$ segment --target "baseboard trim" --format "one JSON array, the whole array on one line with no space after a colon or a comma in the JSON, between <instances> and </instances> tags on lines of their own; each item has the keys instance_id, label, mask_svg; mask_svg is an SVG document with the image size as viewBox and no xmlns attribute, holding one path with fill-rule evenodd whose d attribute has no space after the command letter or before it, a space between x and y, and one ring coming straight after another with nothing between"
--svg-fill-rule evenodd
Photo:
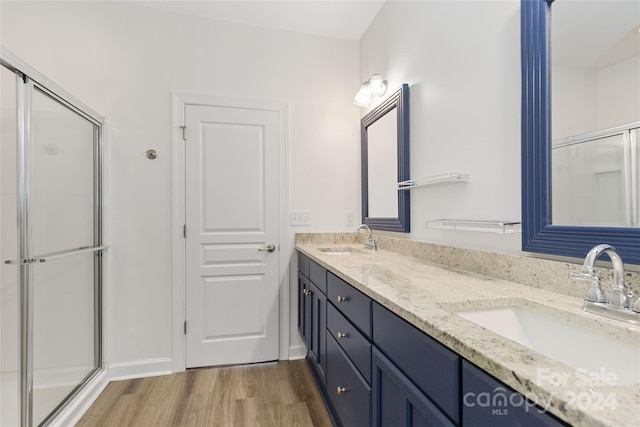
<instances>
[{"instance_id":1,"label":"baseboard trim","mask_svg":"<svg viewBox=\"0 0 640 427\"><path fill-rule=\"evenodd\" d=\"M173 373L173 359L169 358L160 358L158 359L151 359L122 363L113 363L109 365L110 380L120 380L167 375Z\"/></svg>"},{"instance_id":2,"label":"baseboard trim","mask_svg":"<svg viewBox=\"0 0 640 427\"><path fill-rule=\"evenodd\" d=\"M307 354L307 350L305 346L303 345L296 345L294 346L290 346L289 351L289 355L288 359L291 360L298 360L303 359L305 358Z\"/></svg>"}]
</instances>

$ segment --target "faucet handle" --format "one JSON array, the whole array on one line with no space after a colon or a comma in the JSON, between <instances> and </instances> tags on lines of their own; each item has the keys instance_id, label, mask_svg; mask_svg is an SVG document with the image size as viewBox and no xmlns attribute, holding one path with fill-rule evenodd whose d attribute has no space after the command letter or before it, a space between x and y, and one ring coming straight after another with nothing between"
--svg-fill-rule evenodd
<instances>
[{"instance_id":1,"label":"faucet handle","mask_svg":"<svg viewBox=\"0 0 640 427\"><path fill-rule=\"evenodd\" d=\"M586 281L591 281L591 286L585 296L585 300L592 302L601 303L606 303L607 299L604 291L601 286L599 277L591 272L586 272L584 268L579 272L572 272L570 275L571 278L575 280Z\"/></svg>"},{"instance_id":2,"label":"faucet handle","mask_svg":"<svg viewBox=\"0 0 640 427\"><path fill-rule=\"evenodd\" d=\"M638 297L632 307L632 311L636 313L640 314L640 297ZM632 293L633 292L630 292L630 297Z\"/></svg>"},{"instance_id":3,"label":"faucet handle","mask_svg":"<svg viewBox=\"0 0 640 427\"><path fill-rule=\"evenodd\" d=\"M599 278L596 277L596 280L592 281L590 288L585 296L585 298L587 301L599 303L606 303L607 299L603 289L601 287Z\"/></svg>"},{"instance_id":4,"label":"faucet handle","mask_svg":"<svg viewBox=\"0 0 640 427\"><path fill-rule=\"evenodd\" d=\"M611 295L609 303L612 307L620 309L628 309L629 307L628 297L625 288L621 287L616 287L614 286L611 291Z\"/></svg>"}]
</instances>

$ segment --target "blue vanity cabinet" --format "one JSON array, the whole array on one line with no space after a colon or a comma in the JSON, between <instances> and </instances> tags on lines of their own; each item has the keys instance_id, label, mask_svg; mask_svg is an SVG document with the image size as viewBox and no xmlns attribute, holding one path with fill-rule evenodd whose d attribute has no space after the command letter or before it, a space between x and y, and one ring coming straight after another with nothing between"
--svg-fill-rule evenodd
<instances>
[{"instance_id":1,"label":"blue vanity cabinet","mask_svg":"<svg viewBox=\"0 0 640 427\"><path fill-rule=\"evenodd\" d=\"M299 333L306 347L310 364L320 383L325 384L326 380L326 295L326 278L327 270L303 254L299 252L298 257L299 269L298 274L298 313L297 324Z\"/></svg>"},{"instance_id":2,"label":"blue vanity cabinet","mask_svg":"<svg viewBox=\"0 0 640 427\"><path fill-rule=\"evenodd\" d=\"M312 260L310 260L309 265L309 275L307 276L311 281L322 293L326 295L327 291L327 270L319 264Z\"/></svg>"},{"instance_id":3,"label":"blue vanity cabinet","mask_svg":"<svg viewBox=\"0 0 640 427\"><path fill-rule=\"evenodd\" d=\"M397 426L416 427L432 427L441 426L452 427L456 425L419 389L387 358L377 349L377 348L373 348L372 367L373 371L372 390L373 409L372 414L372 426L377 427Z\"/></svg>"},{"instance_id":4,"label":"blue vanity cabinet","mask_svg":"<svg viewBox=\"0 0 640 427\"><path fill-rule=\"evenodd\" d=\"M415 387L428 401L432 402L431 406L445 418L449 418L452 424L460 424L460 356L445 347L426 334L395 314L377 303L373 303L373 344ZM374 397L379 400L373 402L384 408L390 405L383 400L388 393L374 387ZM391 378L390 369L385 369L386 378ZM378 382L378 386L384 386L385 382ZM382 413L383 420L386 414ZM374 367L374 380L376 372Z\"/></svg>"},{"instance_id":5,"label":"blue vanity cabinet","mask_svg":"<svg viewBox=\"0 0 640 427\"><path fill-rule=\"evenodd\" d=\"M302 273L305 277L309 278L310 276L310 262L311 260L307 256L302 253L298 252L298 271Z\"/></svg>"},{"instance_id":6,"label":"blue vanity cabinet","mask_svg":"<svg viewBox=\"0 0 640 427\"><path fill-rule=\"evenodd\" d=\"M347 427L446 426L479 427L522 426L567 426L562 421L530 404L526 405L522 396L446 347L425 333L304 255L299 252L298 291L298 329L307 349L307 360L334 421L339 426ZM485 405L487 395L495 402L516 402L507 407Z\"/></svg>"},{"instance_id":7,"label":"blue vanity cabinet","mask_svg":"<svg viewBox=\"0 0 640 427\"><path fill-rule=\"evenodd\" d=\"M367 296L343 280L339 278L329 271L327 274L327 296L329 300L339 311L369 339L371 338L371 299Z\"/></svg>"},{"instance_id":8,"label":"blue vanity cabinet","mask_svg":"<svg viewBox=\"0 0 640 427\"><path fill-rule=\"evenodd\" d=\"M309 290L307 294L307 306L306 304L308 329L307 336L307 342L308 354L312 366L315 370L318 377L324 385L326 382L326 344L327 328L326 321L327 317L326 313L327 309L327 298L313 282L310 282Z\"/></svg>"},{"instance_id":9,"label":"blue vanity cabinet","mask_svg":"<svg viewBox=\"0 0 640 427\"><path fill-rule=\"evenodd\" d=\"M327 327L330 335L334 337L340 346L366 381L371 384L371 343L355 327L352 323L347 320L332 304L327 304Z\"/></svg>"},{"instance_id":10,"label":"blue vanity cabinet","mask_svg":"<svg viewBox=\"0 0 640 427\"><path fill-rule=\"evenodd\" d=\"M325 392L334 407L337 421L344 427L365 427L371 425L371 387L333 336L330 333L327 337L327 379Z\"/></svg>"},{"instance_id":11,"label":"blue vanity cabinet","mask_svg":"<svg viewBox=\"0 0 640 427\"><path fill-rule=\"evenodd\" d=\"M327 277L327 377L326 392L336 412L336 418L344 427L359 426L371 426L371 340L371 299L329 271Z\"/></svg>"},{"instance_id":12,"label":"blue vanity cabinet","mask_svg":"<svg viewBox=\"0 0 640 427\"><path fill-rule=\"evenodd\" d=\"M543 409L526 400L523 395L514 391L502 383L464 359L462 366L462 418L464 426L521 427L554 427L566 426L568 425Z\"/></svg>"},{"instance_id":13,"label":"blue vanity cabinet","mask_svg":"<svg viewBox=\"0 0 640 427\"><path fill-rule=\"evenodd\" d=\"M298 255L298 279L297 292L298 308L297 325L299 334L302 339L306 347L307 345L308 326L307 323L307 298L306 298L310 284L309 278L310 264L310 259L305 255L299 252Z\"/></svg>"},{"instance_id":14,"label":"blue vanity cabinet","mask_svg":"<svg viewBox=\"0 0 640 427\"><path fill-rule=\"evenodd\" d=\"M309 279L305 277L302 271L298 271L298 276L297 295L298 305L297 326L299 334L306 348L308 345L308 341L307 302L307 295L309 291L310 283Z\"/></svg>"}]
</instances>

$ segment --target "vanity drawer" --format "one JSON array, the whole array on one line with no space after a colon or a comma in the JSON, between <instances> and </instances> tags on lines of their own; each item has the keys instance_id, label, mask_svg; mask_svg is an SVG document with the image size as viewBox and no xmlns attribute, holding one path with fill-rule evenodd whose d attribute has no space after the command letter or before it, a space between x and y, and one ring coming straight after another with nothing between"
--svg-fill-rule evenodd
<instances>
[{"instance_id":1,"label":"vanity drawer","mask_svg":"<svg viewBox=\"0 0 640 427\"><path fill-rule=\"evenodd\" d=\"M371 388L352 363L333 337L329 334L327 338L327 387L326 392L334 407L338 418L344 427L371 426Z\"/></svg>"},{"instance_id":2,"label":"vanity drawer","mask_svg":"<svg viewBox=\"0 0 640 427\"><path fill-rule=\"evenodd\" d=\"M327 274L327 297L335 306L338 310L344 314L347 319L363 332L367 338L371 338L371 299L329 271Z\"/></svg>"},{"instance_id":3,"label":"vanity drawer","mask_svg":"<svg viewBox=\"0 0 640 427\"><path fill-rule=\"evenodd\" d=\"M309 276L307 276L316 286L320 291L326 295L327 289L327 270L313 260L309 260Z\"/></svg>"},{"instance_id":4,"label":"vanity drawer","mask_svg":"<svg viewBox=\"0 0 640 427\"><path fill-rule=\"evenodd\" d=\"M327 328L368 383L371 383L371 344L333 305L327 304Z\"/></svg>"},{"instance_id":5,"label":"vanity drawer","mask_svg":"<svg viewBox=\"0 0 640 427\"><path fill-rule=\"evenodd\" d=\"M460 357L418 329L390 311L375 302L373 308L373 342L381 351L435 403L457 424L460 420Z\"/></svg>"},{"instance_id":6,"label":"vanity drawer","mask_svg":"<svg viewBox=\"0 0 640 427\"><path fill-rule=\"evenodd\" d=\"M309 278L310 270L310 260L307 256L300 252L298 252L298 270L307 278Z\"/></svg>"}]
</instances>

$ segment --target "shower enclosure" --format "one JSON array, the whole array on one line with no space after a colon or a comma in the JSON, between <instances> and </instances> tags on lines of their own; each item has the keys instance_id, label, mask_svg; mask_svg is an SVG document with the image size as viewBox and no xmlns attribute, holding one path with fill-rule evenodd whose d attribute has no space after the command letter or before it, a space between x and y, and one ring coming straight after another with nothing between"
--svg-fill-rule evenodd
<instances>
[{"instance_id":1,"label":"shower enclosure","mask_svg":"<svg viewBox=\"0 0 640 427\"><path fill-rule=\"evenodd\" d=\"M102 369L101 310L102 255L104 248L102 240L102 139L104 119L2 48L0 56L1 109L0 138L0 339L0 426L29 426L46 424Z\"/></svg>"}]
</instances>

